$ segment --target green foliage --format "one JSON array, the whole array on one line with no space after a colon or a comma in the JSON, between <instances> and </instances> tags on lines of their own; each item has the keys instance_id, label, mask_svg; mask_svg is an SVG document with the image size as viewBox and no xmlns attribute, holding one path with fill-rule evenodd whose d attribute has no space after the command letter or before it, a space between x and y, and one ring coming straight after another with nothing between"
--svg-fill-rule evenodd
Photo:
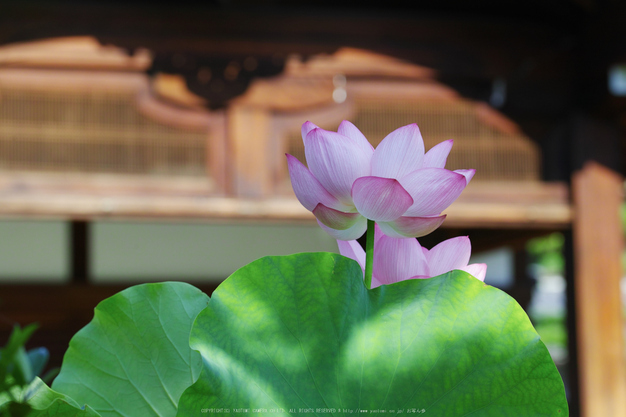
<instances>
[{"instance_id":1,"label":"green foliage","mask_svg":"<svg viewBox=\"0 0 626 417\"><path fill-rule=\"evenodd\" d=\"M535 261L546 273L561 274L563 273L565 263L563 254L564 236L560 233L552 233L550 235L529 240L526 247L527 251L534 257Z\"/></svg>"},{"instance_id":2,"label":"green foliage","mask_svg":"<svg viewBox=\"0 0 626 417\"><path fill-rule=\"evenodd\" d=\"M53 389L70 397L80 404L87 404L103 416L175 416L179 398L183 391L197 379L201 369L201 356L190 349L188 340L193 321L198 313L208 305L209 297L191 285L176 282L136 285L102 302L96 307L94 320L73 337L64 359L61 371L53 384Z\"/></svg>"},{"instance_id":3,"label":"green foliage","mask_svg":"<svg viewBox=\"0 0 626 417\"><path fill-rule=\"evenodd\" d=\"M25 417L98 417L101 415L88 406L82 407L72 399L67 396L54 391L48 387L43 381L37 378L29 388L27 394L28 404L31 408L30 413Z\"/></svg>"},{"instance_id":4,"label":"green foliage","mask_svg":"<svg viewBox=\"0 0 626 417\"><path fill-rule=\"evenodd\" d=\"M0 353L0 391L6 391L13 385L25 386L33 379L32 370L24 346L36 329L38 325L32 324L22 329L16 325L14 327L7 344Z\"/></svg>"},{"instance_id":5,"label":"green foliage","mask_svg":"<svg viewBox=\"0 0 626 417\"><path fill-rule=\"evenodd\" d=\"M534 319L534 326L537 332L540 336L543 342L547 345L555 345L563 348L567 348L567 333L565 323L565 317L539 317Z\"/></svg>"},{"instance_id":6,"label":"green foliage","mask_svg":"<svg viewBox=\"0 0 626 417\"><path fill-rule=\"evenodd\" d=\"M49 354L45 348L37 348L26 352L25 345L37 328L37 324L31 324L22 329L19 325L15 325L6 346L0 350L0 415L8 417L20 417L30 415L31 407L26 401L28 392L27 388L43 370L48 360Z\"/></svg>"},{"instance_id":7,"label":"green foliage","mask_svg":"<svg viewBox=\"0 0 626 417\"><path fill-rule=\"evenodd\" d=\"M304 410L335 409L334 415L343 415L358 410L418 410L430 416L464 416L473 413L483 416L567 416L567 405L562 381L548 352L519 305L505 294L460 271L425 280L410 280L368 291L363 284L362 271L355 262L334 254L318 253L263 258L237 271L215 291L207 309L200 313L193 327L189 343L202 354L204 368L199 380L184 393L179 404L179 416L195 415L203 409L222 416L244 409L261 411L264 415L285 415Z\"/></svg>"},{"instance_id":8,"label":"green foliage","mask_svg":"<svg viewBox=\"0 0 626 417\"><path fill-rule=\"evenodd\" d=\"M25 395L32 410L26 417L192 416L207 413L231 416L241 409L260 415L291 415L309 410L318 415L332 410L336 416L364 410L412 411L434 416L567 416L567 408L562 381L547 351L522 309L507 295L458 270L426 280L409 280L367 291L358 263L335 254L318 253L263 258L241 269L219 286L211 300L197 289L182 283L165 283L134 286L106 300L96 307L94 320L74 336L52 390L36 379Z\"/></svg>"}]
</instances>

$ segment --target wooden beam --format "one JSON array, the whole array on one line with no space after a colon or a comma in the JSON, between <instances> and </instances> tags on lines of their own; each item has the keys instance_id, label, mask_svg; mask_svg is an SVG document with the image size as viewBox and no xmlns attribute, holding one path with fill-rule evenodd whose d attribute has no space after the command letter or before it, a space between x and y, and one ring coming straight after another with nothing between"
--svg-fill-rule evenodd
<instances>
[{"instance_id":1,"label":"wooden beam","mask_svg":"<svg viewBox=\"0 0 626 417\"><path fill-rule=\"evenodd\" d=\"M619 215L619 209L623 199L623 179L613 171L594 162L589 162L573 176L574 221L573 226L577 336L581 413L581 417L626 417L626 369L624 357L624 343L620 281L622 276L621 257L624 247L622 226Z\"/></svg>"},{"instance_id":2,"label":"wooden beam","mask_svg":"<svg viewBox=\"0 0 626 417\"><path fill-rule=\"evenodd\" d=\"M272 189L271 169L262 174L255 169L264 157L271 161L271 156L254 144L248 148L242 147L235 163L221 167L215 171L225 177L225 168L238 169L237 176L234 180L232 193L240 196L225 197L220 184L214 185L205 177L173 178L141 176L97 175L58 173L43 173L3 172L0 176L0 217L39 218L51 218L71 220L124 219L177 220L232 220L306 222L315 222L314 216L297 201L289 184L283 184L283 189ZM561 183L519 182L472 182L458 199L444 212L448 215L443 228L549 230L564 230L570 228L572 216L567 187Z\"/></svg>"}]
</instances>

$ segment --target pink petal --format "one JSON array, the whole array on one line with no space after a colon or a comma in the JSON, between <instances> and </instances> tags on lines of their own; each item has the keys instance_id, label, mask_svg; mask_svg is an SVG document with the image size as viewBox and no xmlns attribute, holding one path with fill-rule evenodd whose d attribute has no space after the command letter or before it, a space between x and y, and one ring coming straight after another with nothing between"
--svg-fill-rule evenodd
<instances>
[{"instance_id":1,"label":"pink petal","mask_svg":"<svg viewBox=\"0 0 626 417\"><path fill-rule=\"evenodd\" d=\"M425 155L423 164L423 168L444 168L449 154L452 148L453 143L452 139L445 141L440 143L431 148Z\"/></svg>"},{"instance_id":2,"label":"pink petal","mask_svg":"<svg viewBox=\"0 0 626 417\"><path fill-rule=\"evenodd\" d=\"M326 226L318 220L319 226L331 236L338 240L353 240L357 239L362 236L365 232L367 228L367 218L360 216L354 226L344 230L338 230L330 228Z\"/></svg>"},{"instance_id":3,"label":"pink petal","mask_svg":"<svg viewBox=\"0 0 626 417\"><path fill-rule=\"evenodd\" d=\"M352 196L356 209L364 216L369 219L382 222L394 220L402 215L413 203L413 199L397 180L388 178L383 178L371 176L358 178L354 183L352 189Z\"/></svg>"},{"instance_id":4,"label":"pink petal","mask_svg":"<svg viewBox=\"0 0 626 417\"><path fill-rule=\"evenodd\" d=\"M348 241L338 240L337 242L340 254L344 256L354 260L358 262L362 270L365 270L366 256L364 249L361 246L356 240L352 240Z\"/></svg>"},{"instance_id":5,"label":"pink petal","mask_svg":"<svg viewBox=\"0 0 626 417\"><path fill-rule=\"evenodd\" d=\"M385 235L380 228L378 223L375 223L375 235L374 240L376 245L376 243L381 237L385 236Z\"/></svg>"},{"instance_id":6,"label":"pink petal","mask_svg":"<svg viewBox=\"0 0 626 417\"><path fill-rule=\"evenodd\" d=\"M428 253L427 259L431 276L437 276L455 269L461 269L467 266L471 255L471 244L468 236L462 236L446 240L433 247Z\"/></svg>"},{"instance_id":7,"label":"pink petal","mask_svg":"<svg viewBox=\"0 0 626 417\"><path fill-rule=\"evenodd\" d=\"M386 236L398 238L415 237L425 236L438 228L442 224L445 219L446 215L439 215L441 216L419 217L401 217L391 222L381 222L379 225L382 231Z\"/></svg>"},{"instance_id":8,"label":"pink petal","mask_svg":"<svg viewBox=\"0 0 626 417\"><path fill-rule=\"evenodd\" d=\"M382 284L373 274L371 284L371 289L381 286Z\"/></svg>"},{"instance_id":9,"label":"pink petal","mask_svg":"<svg viewBox=\"0 0 626 417\"><path fill-rule=\"evenodd\" d=\"M469 184L475 173L475 169L461 169L459 170L452 171L454 172L463 175L466 179L466 184Z\"/></svg>"},{"instance_id":10,"label":"pink petal","mask_svg":"<svg viewBox=\"0 0 626 417\"><path fill-rule=\"evenodd\" d=\"M347 211L351 208L341 203L326 190L306 167L296 158L286 153L288 163L288 167L292 185L295 194L299 201L308 210L312 212L319 202L330 208Z\"/></svg>"},{"instance_id":11,"label":"pink petal","mask_svg":"<svg viewBox=\"0 0 626 417\"><path fill-rule=\"evenodd\" d=\"M416 239L399 239L383 236L376 244L374 250L373 273L382 284L390 284L408 279L413 276L418 275L423 275L427 270L427 265L426 260L423 256L420 246Z\"/></svg>"},{"instance_id":12,"label":"pink petal","mask_svg":"<svg viewBox=\"0 0 626 417\"><path fill-rule=\"evenodd\" d=\"M336 230L346 230L355 225L359 218L362 217L359 213L348 213L330 208L320 203L312 211L316 218L325 225Z\"/></svg>"},{"instance_id":13,"label":"pink petal","mask_svg":"<svg viewBox=\"0 0 626 417\"><path fill-rule=\"evenodd\" d=\"M374 150L373 146L371 144L358 128L350 122L345 120L341 122L338 128L338 133L351 138L367 153L371 155L373 154Z\"/></svg>"},{"instance_id":14,"label":"pink petal","mask_svg":"<svg viewBox=\"0 0 626 417\"><path fill-rule=\"evenodd\" d=\"M472 264L468 265L465 267L460 269L468 273L478 279L484 282L486 274L487 269L487 265L483 263L479 263L481 264Z\"/></svg>"},{"instance_id":15,"label":"pink petal","mask_svg":"<svg viewBox=\"0 0 626 417\"><path fill-rule=\"evenodd\" d=\"M347 205L352 205L351 193L352 185L357 178L370 175L370 165L371 155L367 154L352 138L317 128L310 131L305 138L305 154L309 169L327 191L343 203Z\"/></svg>"},{"instance_id":16,"label":"pink petal","mask_svg":"<svg viewBox=\"0 0 626 417\"><path fill-rule=\"evenodd\" d=\"M340 254L354 260L358 262L363 272L365 268L366 258L365 252L359 243L355 240L345 241L339 240L337 241L340 253ZM371 288L375 288L381 285L377 278L373 275L372 277Z\"/></svg>"},{"instance_id":17,"label":"pink petal","mask_svg":"<svg viewBox=\"0 0 626 417\"><path fill-rule=\"evenodd\" d=\"M427 279L431 278L430 276L426 275L417 275L409 278L410 279Z\"/></svg>"},{"instance_id":18,"label":"pink petal","mask_svg":"<svg viewBox=\"0 0 626 417\"><path fill-rule=\"evenodd\" d=\"M318 128L319 127L309 121L308 121L304 123L301 128L301 135L304 142L305 140L305 139L309 132L314 129Z\"/></svg>"},{"instance_id":19,"label":"pink petal","mask_svg":"<svg viewBox=\"0 0 626 417\"><path fill-rule=\"evenodd\" d=\"M426 168L417 170L400 179L402 186L410 193L414 200L414 204L404 213L405 216L414 217L429 216L439 214L453 202L457 199L467 184L465 178L462 174L439 168Z\"/></svg>"},{"instance_id":20,"label":"pink petal","mask_svg":"<svg viewBox=\"0 0 626 417\"><path fill-rule=\"evenodd\" d=\"M393 178L398 179L422 167L424 156L424 144L419 129L416 124L411 124L398 129L386 136L377 147L372 157L372 175L380 177Z\"/></svg>"}]
</instances>

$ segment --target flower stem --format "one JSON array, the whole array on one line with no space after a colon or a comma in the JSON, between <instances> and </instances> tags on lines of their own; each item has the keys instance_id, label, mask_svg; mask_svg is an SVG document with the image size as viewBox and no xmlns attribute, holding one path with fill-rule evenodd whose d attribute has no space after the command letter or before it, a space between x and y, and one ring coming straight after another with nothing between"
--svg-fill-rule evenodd
<instances>
[{"instance_id":1,"label":"flower stem","mask_svg":"<svg viewBox=\"0 0 626 417\"><path fill-rule=\"evenodd\" d=\"M371 289L373 266L374 240L375 238L375 221L367 219L367 223L366 246L366 259L365 270L364 275L365 285L367 289Z\"/></svg>"}]
</instances>

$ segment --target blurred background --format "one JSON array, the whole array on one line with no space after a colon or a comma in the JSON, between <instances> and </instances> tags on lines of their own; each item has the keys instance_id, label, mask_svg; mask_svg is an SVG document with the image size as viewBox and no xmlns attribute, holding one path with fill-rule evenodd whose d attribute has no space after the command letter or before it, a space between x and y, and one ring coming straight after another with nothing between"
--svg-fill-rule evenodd
<instances>
[{"instance_id":1,"label":"blurred background","mask_svg":"<svg viewBox=\"0 0 626 417\"><path fill-rule=\"evenodd\" d=\"M616 0L478 1L322 1L222 0L164 3L141 1L4 0L0 6L0 345L4 344L14 324L40 324L30 344L51 350L50 366L59 366L71 336L91 320L97 302L133 284L167 280L186 280L210 294L230 273L260 256L310 251L338 251L334 240L325 234L292 194L284 153L290 153L305 162L300 126L306 119L333 131L344 118L355 123L375 146L393 129L411 123L419 124L427 149L444 140L455 139L447 169L475 168L478 172L459 200L446 211L448 217L441 229L419 241L426 248L455 235L469 235L473 245L473 261L488 263L487 282L511 294L529 314L563 376L573 416L626 416L626 369L624 361L622 290L624 129L626 125L626 5Z\"/></svg>"}]
</instances>

